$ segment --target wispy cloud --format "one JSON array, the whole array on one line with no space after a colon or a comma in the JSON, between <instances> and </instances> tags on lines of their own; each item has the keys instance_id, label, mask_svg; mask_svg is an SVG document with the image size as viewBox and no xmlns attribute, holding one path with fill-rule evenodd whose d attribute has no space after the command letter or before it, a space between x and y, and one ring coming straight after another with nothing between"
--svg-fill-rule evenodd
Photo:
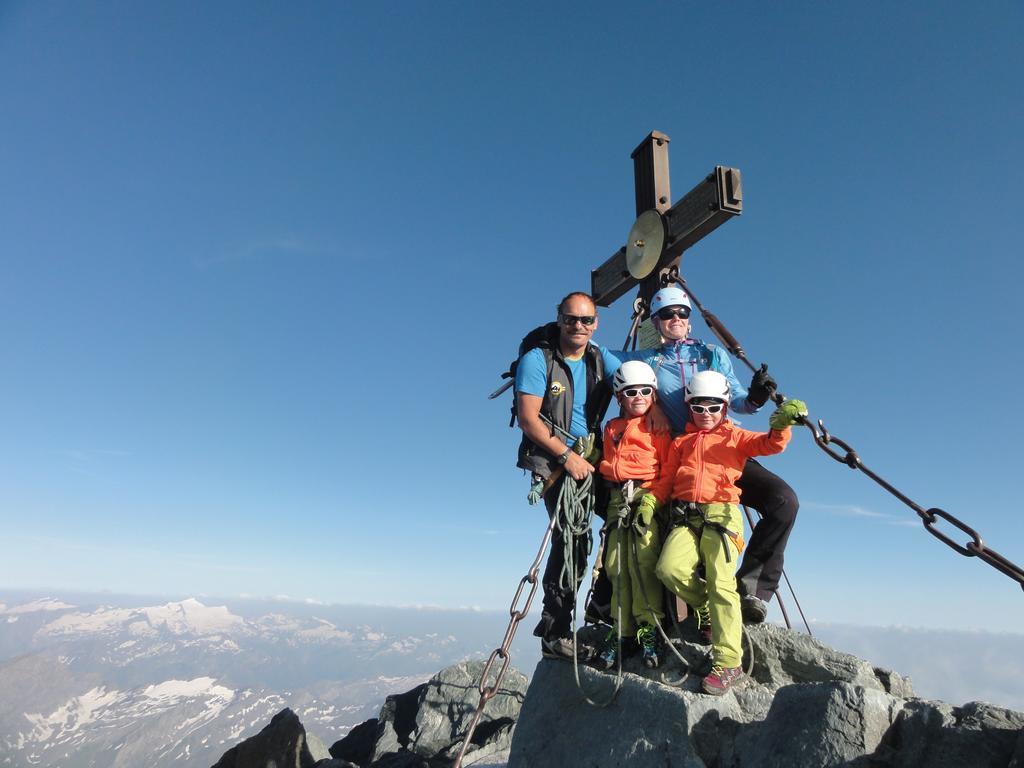
<instances>
[{"instance_id":1,"label":"wispy cloud","mask_svg":"<svg viewBox=\"0 0 1024 768\"><path fill-rule=\"evenodd\" d=\"M212 255L196 258L195 265L201 269L221 265L311 252L314 249L300 238L289 235L279 237L256 240Z\"/></svg>"},{"instance_id":2,"label":"wispy cloud","mask_svg":"<svg viewBox=\"0 0 1024 768\"><path fill-rule=\"evenodd\" d=\"M815 509L839 515L881 519L892 518L892 515L867 509L858 505L844 504L828 504L816 502L801 502L801 507L807 509Z\"/></svg>"},{"instance_id":3,"label":"wispy cloud","mask_svg":"<svg viewBox=\"0 0 1024 768\"><path fill-rule=\"evenodd\" d=\"M801 502L801 508L820 511L841 516L862 518L876 521L885 525L901 527L915 527L921 524L919 520L909 509L906 515L900 515L884 512L880 512L853 504L833 504L810 501Z\"/></svg>"}]
</instances>

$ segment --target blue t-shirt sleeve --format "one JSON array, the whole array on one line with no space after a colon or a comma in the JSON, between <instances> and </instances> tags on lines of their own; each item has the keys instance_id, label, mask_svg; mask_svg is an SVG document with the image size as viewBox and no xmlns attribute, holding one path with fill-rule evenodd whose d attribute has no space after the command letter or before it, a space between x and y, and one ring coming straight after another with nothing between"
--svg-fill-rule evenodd
<instances>
[{"instance_id":1,"label":"blue t-shirt sleeve","mask_svg":"<svg viewBox=\"0 0 1024 768\"><path fill-rule=\"evenodd\" d=\"M537 347L525 353L521 358L517 367L515 382L515 392L544 397L547 386L547 368L545 358L542 350Z\"/></svg>"},{"instance_id":2,"label":"blue t-shirt sleeve","mask_svg":"<svg viewBox=\"0 0 1024 768\"><path fill-rule=\"evenodd\" d=\"M638 350L632 351L616 350L597 345L602 356L604 364L606 377L611 377L618 369L622 363L632 360L642 360L647 361L647 356L653 350Z\"/></svg>"}]
</instances>

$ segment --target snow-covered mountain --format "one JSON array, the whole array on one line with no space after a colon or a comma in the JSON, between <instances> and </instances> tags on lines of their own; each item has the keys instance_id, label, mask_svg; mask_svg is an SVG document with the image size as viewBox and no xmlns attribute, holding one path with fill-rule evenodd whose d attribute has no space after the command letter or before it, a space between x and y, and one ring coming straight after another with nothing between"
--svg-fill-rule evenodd
<instances>
[{"instance_id":1,"label":"snow-covered mountain","mask_svg":"<svg viewBox=\"0 0 1024 768\"><path fill-rule=\"evenodd\" d=\"M441 666L478 655L501 634L506 619L497 614L362 607L328 607L282 602L209 605L195 598L135 606L125 599L94 603L95 599L4 597L0 600L0 766L170 766L211 764L229 746L257 731L286 705L298 713L312 735L329 745L356 724L375 715L384 697L423 682Z\"/></svg>"}]
</instances>

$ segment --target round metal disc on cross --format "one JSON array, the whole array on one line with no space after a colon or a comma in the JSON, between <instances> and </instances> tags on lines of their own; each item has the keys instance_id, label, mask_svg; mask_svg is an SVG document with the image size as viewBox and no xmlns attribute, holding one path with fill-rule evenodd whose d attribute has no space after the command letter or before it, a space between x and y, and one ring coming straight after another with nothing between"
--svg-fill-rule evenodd
<instances>
[{"instance_id":1,"label":"round metal disc on cross","mask_svg":"<svg viewBox=\"0 0 1024 768\"><path fill-rule=\"evenodd\" d=\"M630 230L626 246L626 265L631 276L639 280L648 276L655 268L660 260L665 245L665 226L662 216L657 210L651 209L640 214Z\"/></svg>"}]
</instances>

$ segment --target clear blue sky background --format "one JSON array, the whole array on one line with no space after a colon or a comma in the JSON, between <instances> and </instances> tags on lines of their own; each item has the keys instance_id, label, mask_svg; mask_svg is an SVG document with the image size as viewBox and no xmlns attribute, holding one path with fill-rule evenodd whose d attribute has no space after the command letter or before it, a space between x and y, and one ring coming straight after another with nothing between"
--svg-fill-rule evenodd
<instances>
[{"instance_id":1,"label":"clear blue sky background","mask_svg":"<svg viewBox=\"0 0 1024 768\"><path fill-rule=\"evenodd\" d=\"M528 482L513 465L518 433L506 428L508 401L486 401L525 331L550 318L561 294L589 287L589 272L622 244L634 217L631 149L653 128L670 135L673 198L678 199L718 163L742 168L746 211L686 254L683 269L696 290L748 349L873 467L925 506L940 506L974 524L993 547L1024 564L1017 489L1022 416L1020 338L1024 11L1019 3L700 4L696 3L288 3L58 4L0 4L0 402L0 584L5 587L219 595L286 595L336 602L505 607L539 544L545 516L525 503ZM809 616L826 621L1024 630L1024 593L1007 578L946 548L924 532L911 511L798 435L787 453L768 462L796 488L804 504L787 561ZM602 314L599 340L620 346L627 326L625 300Z\"/></svg>"}]
</instances>

